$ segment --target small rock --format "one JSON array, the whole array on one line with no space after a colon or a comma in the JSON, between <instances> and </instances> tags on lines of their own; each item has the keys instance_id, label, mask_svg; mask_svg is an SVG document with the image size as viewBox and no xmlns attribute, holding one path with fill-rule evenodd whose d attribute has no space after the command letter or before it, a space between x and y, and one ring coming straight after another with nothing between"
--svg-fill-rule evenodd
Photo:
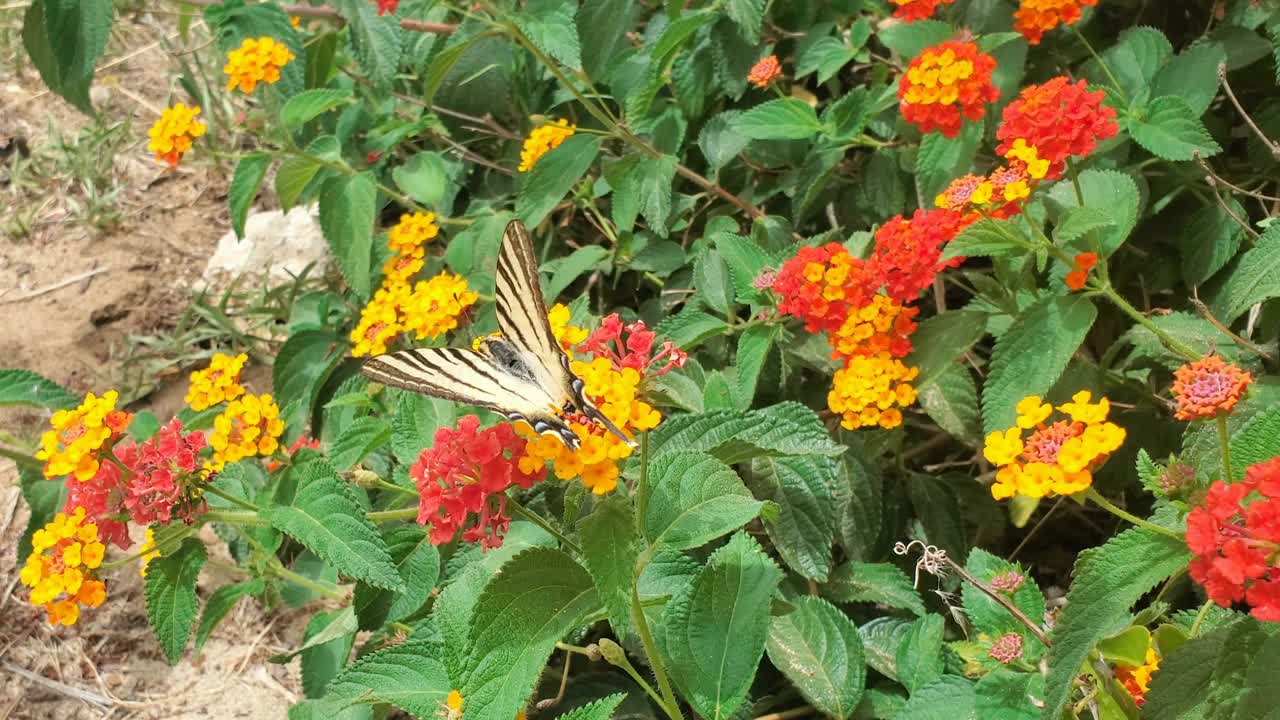
<instances>
[{"instance_id":1,"label":"small rock","mask_svg":"<svg viewBox=\"0 0 1280 720\"><path fill-rule=\"evenodd\" d=\"M246 222L244 240L238 240L233 230L221 238L215 252L208 262L204 275L205 281L211 283L217 274L239 275L243 274L260 275L265 271L273 281L287 281L301 274L308 265L316 264L312 271L312 276L326 271L329 263L328 248L318 221L318 210L314 207L308 208L296 207L286 214L278 210L249 214Z\"/></svg>"}]
</instances>

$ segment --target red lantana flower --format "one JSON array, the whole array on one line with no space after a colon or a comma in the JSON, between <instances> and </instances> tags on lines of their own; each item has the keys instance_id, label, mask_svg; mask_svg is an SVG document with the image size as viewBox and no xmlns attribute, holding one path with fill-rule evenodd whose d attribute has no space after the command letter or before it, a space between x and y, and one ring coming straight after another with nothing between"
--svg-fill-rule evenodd
<instances>
[{"instance_id":1,"label":"red lantana flower","mask_svg":"<svg viewBox=\"0 0 1280 720\"><path fill-rule=\"evenodd\" d=\"M781 298L778 308L780 313L804 320L807 331L813 333L824 331L834 334L843 326L851 310L861 307L870 301L874 289L868 289L868 281L863 261L853 257L843 245L834 242L820 247L803 247L781 267L771 288Z\"/></svg>"},{"instance_id":2,"label":"red lantana flower","mask_svg":"<svg viewBox=\"0 0 1280 720\"><path fill-rule=\"evenodd\" d=\"M1089 92L1084 79L1073 83L1066 76L1058 76L1042 84L1025 87L1019 97L1005 108L997 136L1001 143L996 150L1002 157L1011 150L1018 139L1022 139L1026 145L1035 147L1039 157L1050 162L1045 180L1058 180L1065 168L1065 160L1070 156L1082 157L1092 153L1098 141L1112 138L1118 131L1115 109L1102 106L1104 91Z\"/></svg>"},{"instance_id":3,"label":"red lantana flower","mask_svg":"<svg viewBox=\"0 0 1280 720\"><path fill-rule=\"evenodd\" d=\"M84 508L86 521L97 525L99 538L105 543L110 542L122 549L127 549L132 543L128 533L127 518L124 502L127 492L119 467L114 462L102 461L93 477L85 481L74 480L74 476L66 480L67 498L63 511L71 515L79 507Z\"/></svg>"},{"instance_id":4,"label":"red lantana flower","mask_svg":"<svg viewBox=\"0 0 1280 720\"><path fill-rule=\"evenodd\" d=\"M527 489L545 477L545 466L539 464L533 473L521 471L520 460L526 455L526 441L506 422L480 431L478 416L468 415L459 420L456 428L439 428L436 432L433 446L423 450L409 471L420 493L419 524L430 525L430 540L435 546L449 541L462 529L462 541L488 548L500 546L511 519L505 513L505 491L513 485Z\"/></svg>"},{"instance_id":5,"label":"red lantana flower","mask_svg":"<svg viewBox=\"0 0 1280 720\"><path fill-rule=\"evenodd\" d=\"M750 70L747 78L750 83L758 88L765 89L781 76L781 67L777 57L771 54L757 62Z\"/></svg>"},{"instance_id":6,"label":"red lantana flower","mask_svg":"<svg viewBox=\"0 0 1280 720\"><path fill-rule=\"evenodd\" d=\"M632 368L645 377L656 377L683 366L688 361L688 354L674 346L671 341L663 341L657 354L653 355L653 347L657 334L647 328L642 320L624 326L617 312L603 318L599 326L576 348L579 353L590 354L592 358L607 358L615 369ZM665 358L666 363L656 370L652 368Z\"/></svg>"},{"instance_id":7,"label":"red lantana flower","mask_svg":"<svg viewBox=\"0 0 1280 720\"><path fill-rule=\"evenodd\" d=\"M390 13L393 14L397 11L399 0L375 0L377 7L379 16Z\"/></svg>"},{"instance_id":8,"label":"red lantana flower","mask_svg":"<svg viewBox=\"0 0 1280 720\"><path fill-rule=\"evenodd\" d=\"M890 0L895 7L894 17L901 19L908 23L919 20L927 19L933 15L938 5L951 3L955 0Z\"/></svg>"},{"instance_id":9,"label":"red lantana flower","mask_svg":"<svg viewBox=\"0 0 1280 720\"><path fill-rule=\"evenodd\" d=\"M999 92L992 83L991 76L996 64L994 58L980 51L976 45L970 42L948 41L926 49L910 63L900 80L898 94L902 116L925 133L937 130L951 139L959 134L963 120L976 121L983 117L986 104L998 100Z\"/></svg>"},{"instance_id":10,"label":"red lantana flower","mask_svg":"<svg viewBox=\"0 0 1280 720\"><path fill-rule=\"evenodd\" d=\"M131 520L140 525L148 525L155 522L168 524L175 512L185 523L192 523L195 515L204 510L206 505L199 490L200 466L196 456L206 445L205 435L201 432L183 433L183 424L178 418L174 418L161 428L155 436L140 445L127 444L117 447L115 451L121 463L133 473L127 484L127 494L123 501Z\"/></svg>"},{"instance_id":11,"label":"red lantana flower","mask_svg":"<svg viewBox=\"0 0 1280 720\"><path fill-rule=\"evenodd\" d=\"M963 215L957 212L941 209L930 210L918 209L909 220L899 214L886 222L874 235L875 248L866 265L866 274L873 289L883 285L888 296L900 302L911 302L932 284L937 273L946 268L958 266L964 259L956 258L940 262L943 246L977 218L976 214Z\"/></svg>"},{"instance_id":12,"label":"red lantana flower","mask_svg":"<svg viewBox=\"0 0 1280 720\"><path fill-rule=\"evenodd\" d=\"M1189 565L1191 577L1204 587L1210 599L1224 608L1242 600L1251 606L1251 614L1263 621L1280 621L1280 457L1248 467L1244 481L1232 484L1217 480L1210 488L1201 507L1195 507L1187 517L1186 541L1195 558Z\"/></svg>"},{"instance_id":13,"label":"red lantana flower","mask_svg":"<svg viewBox=\"0 0 1280 720\"><path fill-rule=\"evenodd\" d=\"M1092 252L1078 253L1074 258L1075 269L1067 273L1063 281L1071 291L1078 291L1084 288L1090 271L1097 264L1098 255Z\"/></svg>"}]
</instances>

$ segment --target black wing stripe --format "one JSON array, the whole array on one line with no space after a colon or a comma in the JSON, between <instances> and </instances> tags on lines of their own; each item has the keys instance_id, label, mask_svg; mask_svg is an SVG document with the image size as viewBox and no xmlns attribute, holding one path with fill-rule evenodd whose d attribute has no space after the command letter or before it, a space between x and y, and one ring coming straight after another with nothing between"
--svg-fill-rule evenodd
<instances>
[{"instance_id":1,"label":"black wing stripe","mask_svg":"<svg viewBox=\"0 0 1280 720\"><path fill-rule=\"evenodd\" d=\"M515 395L519 395L519 388L513 388L505 382L510 376L499 372L495 372L492 364L482 368L476 361L484 358L477 353L470 353L454 349L450 354L460 363L468 366L478 374L507 392Z\"/></svg>"}]
</instances>

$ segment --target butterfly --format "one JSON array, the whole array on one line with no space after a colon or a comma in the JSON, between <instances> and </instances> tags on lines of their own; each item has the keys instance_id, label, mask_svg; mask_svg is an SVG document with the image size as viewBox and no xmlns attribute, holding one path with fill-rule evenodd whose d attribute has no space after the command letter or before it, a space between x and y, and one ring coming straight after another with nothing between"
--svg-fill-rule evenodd
<instances>
[{"instance_id":1,"label":"butterfly","mask_svg":"<svg viewBox=\"0 0 1280 720\"><path fill-rule=\"evenodd\" d=\"M436 348L401 351L374 357L363 364L361 372L376 382L401 389L488 408L503 414L512 421L525 420L539 433L559 436L570 449L578 449L580 439L563 418L575 409L633 447L637 444L611 421L585 396L584 383L571 369L569 355L562 349L549 324L530 236L522 221L514 220L505 227L497 261L495 299L500 334L481 338L475 350L460 348Z\"/></svg>"}]
</instances>

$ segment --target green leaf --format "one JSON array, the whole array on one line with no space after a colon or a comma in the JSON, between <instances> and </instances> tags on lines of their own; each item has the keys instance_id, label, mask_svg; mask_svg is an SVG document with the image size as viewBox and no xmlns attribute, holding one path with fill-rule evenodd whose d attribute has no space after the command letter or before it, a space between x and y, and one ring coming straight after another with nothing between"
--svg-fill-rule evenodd
<instances>
[{"instance_id":1,"label":"green leaf","mask_svg":"<svg viewBox=\"0 0 1280 720\"><path fill-rule=\"evenodd\" d=\"M32 371L18 368L2 368L0 372L0 407L13 406L30 406L48 409L66 409L74 407L79 404L80 398L58 384Z\"/></svg>"},{"instance_id":2,"label":"green leaf","mask_svg":"<svg viewBox=\"0 0 1280 720\"><path fill-rule=\"evenodd\" d=\"M526 703L557 642L599 608L600 602L589 573L563 552L548 548L531 548L514 557L485 587L476 602L471 618L467 671L461 684L468 720L510 720Z\"/></svg>"},{"instance_id":3,"label":"green leaf","mask_svg":"<svg viewBox=\"0 0 1280 720\"><path fill-rule=\"evenodd\" d=\"M879 616L861 625L858 630L863 643L864 651L868 666L893 681L897 682L896 659L897 650L902 639L912 626L913 622L890 616Z\"/></svg>"},{"instance_id":4,"label":"green leaf","mask_svg":"<svg viewBox=\"0 0 1280 720\"><path fill-rule=\"evenodd\" d=\"M273 526L295 538L314 553L344 574L374 586L400 592L405 590L405 585L392 562L387 546L372 523L365 518L364 509L356 499L350 486L342 481L328 464L321 459L306 464L298 472L300 477L293 506L273 506L268 513L268 519Z\"/></svg>"},{"instance_id":5,"label":"green leaf","mask_svg":"<svg viewBox=\"0 0 1280 720\"><path fill-rule=\"evenodd\" d=\"M600 245L584 245L566 257L556 261L555 270L545 287L544 292L548 299L554 300L571 284L584 274L588 274L600 268L610 256L610 250Z\"/></svg>"},{"instance_id":6,"label":"green leaf","mask_svg":"<svg viewBox=\"0 0 1280 720\"><path fill-rule=\"evenodd\" d=\"M657 454L651 462L648 485L642 490L648 494L645 513L641 520L645 537L651 545L679 550L697 547L739 528L758 515L762 504L753 498L738 476L728 465L705 453L685 450Z\"/></svg>"},{"instance_id":7,"label":"green leaf","mask_svg":"<svg viewBox=\"0 0 1280 720\"><path fill-rule=\"evenodd\" d=\"M254 153L243 156L236 166L228 192L228 199L233 229L240 240L244 238L246 218L270 165L271 155L263 153Z\"/></svg>"},{"instance_id":8,"label":"green leaf","mask_svg":"<svg viewBox=\"0 0 1280 720\"><path fill-rule=\"evenodd\" d=\"M1028 395L1044 395L1058 379L1092 326L1098 311L1088 298L1073 296L1045 296L1027 309L997 341L992 356L988 378L983 390L982 403L985 432L1001 430L1014 425L1016 404Z\"/></svg>"},{"instance_id":9,"label":"green leaf","mask_svg":"<svg viewBox=\"0 0 1280 720\"><path fill-rule=\"evenodd\" d=\"M695 262L693 279L696 290L695 299L723 316L728 317L732 310L733 299L731 279L728 268L717 252L707 252Z\"/></svg>"},{"instance_id":10,"label":"green leaf","mask_svg":"<svg viewBox=\"0 0 1280 720\"><path fill-rule=\"evenodd\" d=\"M578 182L591 166L599 152L600 139L597 135L580 134L567 138L558 146L539 159L530 171L524 175L516 202L516 214L530 227L538 225Z\"/></svg>"},{"instance_id":11,"label":"green leaf","mask_svg":"<svg viewBox=\"0 0 1280 720\"><path fill-rule=\"evenodd\" d=\"M706 122L699 134L697 144L706 159L714 177L719 170L737 158L750 143L750 139L736 129L735 122L741 116L741 111L731 110L717 114Z\"/></svg>"},{"instance_id":12,"label":"green leaf","mask_svg":"<svg viewBox=\"0 0 1280 720\"><path fill-rule=\"evenodd\" d=\"M941 260L982 256L1003 257L1019 251L1025 252L1031 249L1022 232L1011 220L1000 220L985 218L972 223L946 244Z\"/></svg>"},{"instance_id":13,"label":"green leaf","mask_svg":"<svg viewBox=\"0 0 1280 720\"><path fill-rule=\"evenodd\" d=\"M1217 204L1205 206L1196 211L1184 226L1178 243L1182 254L1182 276L1187 285L1201 285L1220 270L1236 255L1242 241L1244 230L1232 218L1227 209L1238 218L1247 218L1247 213L1242 205L1234 198L1228 196L1225 200L1227 208Z\"/></svg>"},{"instance_id":14,"label":"green leaf","mask_svg":"<svg viewBox=\"0 0 1280 720\"><path fill-rule=\"evenodd\" d=\"M373 176L367 172L349 176L330 177L321 185L319 197L319 213L322 232L347 283L363 300L372 296L372 244L377 203L377 192Z\"/></svg>"},{"instance_id":15,"label":"green leaf","mask_svg":"<svg viewBox=\"0 0 1280 720\"><path fill-rule=\"evenodd\" d=\"M971 372L965 365L955 364L932 380L917 386L917 402L926 413L944 430L959 439L975 443L980 437L981 424L978 403L978 391Z\"/></svg>"},{"instance_id":16,"label":"green leaf","mask_svg":"<svg viewBox=\"0 0 1280 720\"><path fill-rule=\"evenodd\" d=\"M1280 676L1280 634L1272 633L1261 642L1261 647L1251 655L1241 699L1236 708L1235 719L1242 720L1247 718L1266 717L1269 713L1271 718L1275 718L1280 702L1280 684L1275 683L1275 678Z\"/></svg>"},{"instance_id":17,"label":"green leaf","mask_svg":"<svg viewBox=\"0 0 1280 720\"><path fill-rule=\"evenodd\" d=\"M760 291L756 290L753 283L768 267L777 263L766 251L750 238L728 233L719 233L713 239L717 251L724 260L729 270L734 287L734 294L740 301L754 303L761 295Z\"/></svg>"},{"instance_id":18,"label":"green leaf","mask_svg":"<svg viewBox=\"0 0 1280 720\"><path fill-rule=\"evenodd\" d=\"M626 33L633 27L639 6L627 0L585 0L581 4L576 17L581 46L582 61L588 77L603 79L614 66L612 62L615 56L628 47L625 42Z\"/></svg>"},{"instance_id":19,"label":"green leaf","mask_svg":"<svg viewBox=\"0 0 1280 720\"><path fill-rule=\"evenodd\" d=\"M821 455L760 457L752 461L750 486L756 499L772 501L780 507L777 517L766 520L764 524L770 538L786 565L803 577L820 582L826 582L831 568L836 519L834 488L837 472L836 459Z\"/></svg>"},{"instance_id":20,"label":"green leaf","mask_svg":"<svg viewBox=\"0 0 1280 720\"><path fill-rule=\"evenodd\" d=\"M447 47L436 54L423 77L423 101L426 106L430 106L447 77L461 59L476 42L488 36L481 34L477 34L458 40L450 40L457 43Z\"/></svg>"},{"instance_id":21,"label":"green leaf","mask_svg":"<svg viewBox=\"0 0 1280 720\"><path fill-rule=\"evenodd\" d=\"M707 720L722 720L731 716L744 702L764 650L770 623L770 608L773 594L783 574L748 534L738 533L710 556L706 565L688 586L669 601L664 620L666 626L662 645L671 662L671 674L694 710Z\"/></svg>"},{"instance_id":22,"label":"green leaf","mask_svg":"<svg viewBox=\"0 0 1280 720\"><path fill-rule=\"evenodd\" d=\"M669 443L672 449L708 452L729 465L763 456L818 454L835 456L843 454L845 447L833 442L822 423L812 410L798 403L788 402L748 412L722 411L668 418L652 435L654 448L662 448Z\"/></svg>"},{"instance_id":23,"label":"green leaf","mask_svg":"<svg viewBox=\"0 0 1280 720\"><path fill-rule=\"evenodd\" d=\"M1112 226L1116 223L1103 211L1090 207L1073 207L1064 211L1055 225L1053 232L1053 240L1055 244L1062 245L1084 236L1092 231Z\"/></svg>"},{"instance_id":24,"label":"green leaf","mask_svg":"<svg viewBox=\"0 0 1280 720\"><path fill-rule=\"evenodd\" d=\"M556 720L611 720L622 701L627 698L627 693L616 693L604 697L600 699L574 708L558 716Z\"/></svg>"},{"instance_id":25,"label":"green leaf","mask_svg":"<svg viewBox=\"0 0 1280 720\"><path fill-rule=\"evenodd\" d=\"M304 330L293 334L279 351L272 367L272 386L274 398L282 409L281 417L286 423L286 429L308 422L315 398L324 382L345 354L347 347L328 331ZM291 409L295 409L298 415L287 415Z\"/></svg>"},{"instance_id":26,"label":"green leaf","mask_svg":"<svg viewBox=\"0 0 1280 720\"><path fill-rule=\"evenodd\" d=\"M913 693L940 678L944 668L942 649L943 634L945 623L942 615L930 614L915 620L902 638L897 650L895 663L899 682Z\"/></svg>"},{"instance_id":27,"label":"green leaf","mask_svg":"<svg viewBox=\"0 0 1280 720\"><path fill-rule=\"evenodd\" d=\"M392 429L385 419L367 416L358 418L342 430L337 440L329 450L329 460L335 470L342 471L349 470L372 451L386 444L392 436Z\"/></svg>"},{"instance_id":28,"label":"green leaf","mask_svg":"<svg viewBox=\"0 0 1280 720\"><path fill-rule=\"evenodd\" d=\"M612 216L620 231L625 232L633 230L637 216L643 215L652 230L661 236L666 237L668 219L672 209L672 190L678 159L669 155L652 158L640 153L635 153L605 168L605 175L610 185L614 188Z\"/></svg>"},{"instance_id":29,"label":"green leaf","mask_svg":"<svg viewBox=\"0 0 1280 720\"><path fill-rule=\"evenodd\" d=\"M301 128L306 123L324 113L354 101L350 90L322 88L305 91L290 98L284 105L280 114L280 122L286 129L295 130Z\"/></svg>"},{"instance_id":30,"label":"green leaf","mask_svg":"<svg viewBox=\"0 0 1280 720\"><path fill-rule=\"evenodd\" d=\"M66 486L64 482L44 478L40 466L20 464L18 470L21 493L29 508L29 516L26 527L17 544L15 559L15 565L20 567L32 552L32 537L36 531L42 529L64 506L66 494Z\"/></svg>"},{"instance_id":31,"label":"green leaf","mask_svg":"<svg viewBox=\"0 0 1280 720\"><path fill-rule=\"evenodd\" d=\"M838 38L826 36L807 46L796 63L796 78L802 78L817 71L819 84L824 83L837 73L843 67L857 56L857 49L851 48Z\"/></svg>"},{"instance_id":32,"label":"green leaf","mask_svg":"<svg viewBox=\"0 0 1280 720\"><path fill-rule=\"evenodd\" d=\"M400 397L395 415L392 420L392 437L391 442L393 453L402 464L409 465L416 461L436 429L454 424L457 406L450 401L432 398L414 393L405 392Z\"/></svg>"},{"instance_id":33,"label":"green leaf","mask_svg":"<svg viewBox=\"0 0 1280 720\"><path fill-rule=\"evenodd\" d=\"M637 532L631 501L619 494L613 494L598 504L580 524L579 531L582 540L583 560L590 573L598 594L609 615L609 621L617 638L626 638L630 625L631 593L636 559L644 548Z\"/></svg>"},{"instance_id":34,"label":"green leaf","mask_svg":"<svg viewBox=\"0 0 1280 720\"><path fill-rule=\"evenodd\" d=\"M308 646L300 652L301 678L305 696L309 698L318 698L324 694L326 685L346 666L355 638L355 629L330 637L337 618L348 616L350 608L342 610L322 611L312 616L304 631L304 638ZM328 638L322 642L311 642L322 636Z\"/></svg>"},{"instance_id":35,"label":"green leaf","mask_svg":"<svg viewBox=\"0 0 1280 720\"><path fill-rule=\"evenodd\" d=\"M825 131L832 140L843 143L854 140L864 129L871 116L876 110L876 98L871 87L860 86L846 93L839 99L827 105L820 116ZM855 27L864 21L859 20Z\"/></svg>"},{"instance_id":36,"label":"green leaf","mask_svg":"<svg viewBox=\"0 0 1280 720\"><path fill-rule=\"evenodd\" d=\"M396 76L401 57L402 35L399 19L394 14L380 15L375 5L364 0L338 0L339 9L343 17L349 24L348 41L364 78L368 79L380 90L389 90Z\"/></svg>"},{"instance_id":37,"label":"green leaf","mask_svg":"<svg viewBox=\"0 0 1280 720\"><path fill-rule=\"evenodd\" d=\"M738 395L748 408L754 398L759 378L773 343L782 330L778 325L764 325L749 328L740 335L735 356L736 377Z\"/></svg>"},{"instance_id":38,"label":"green leaf","mask_svg":"<svg viewBox=\"0 0 1280 720\"><path fill-rule=\"evenodd\" d=\"M1153 99L1147 107L1128 116L1127 129L1135 141L1156 156L1171 161L1190 161L1197 153L1202 157L1210 157L1221 152L1221 148L1198 118L1197 113L1179 96L1164 96Z\"/></svg>"},{"instance_id":39,"label":"green leaf","mask_svg":"<svg viewBox=\"0 0 1280 720\"><path fill-rule=\"evenodd\" d=\"M953 179L962 175L971 168L984 133L984 120L967 122L962 126L960 134L954 138L947 138L938 132L927 133L921 140L915 166L916 176L916 188L920 204L924 207L933 207L936 195L942 192ZM883 40L883 32L879 35ZM918 22L910 25L922 24Z\"/></svg>"},{"instance_id":40,"label":"green leaf","mask_svg":"<svg viewBox=\"0 0 1280 720\"><path fill-rule=\"evenodd\" d=\"M1158 30L1151 27L1132 27L1122 32L1118 42L1102 54L1106 62L1118 78L1122 90L1130 98L1140 98L1150 97L1150 87L1159 69L1173 57L1172 43ZM1110 86L1109 76L1100 69L1097 61L1092 61L1085 66L1085 72L1092 83Z\"/></svg>"},{"instance_id":41,"label":"green leaf","mask_svg":"<svg viewBox=\"0 0 1280 720\"><path fill-rule=\"evenodd\" d=\"M853 560L865 560L872 556L882 526L882 479L875 469L857 458L846 455L840 464L835 490L838 539L848 557Z\"/></svg>"},{"instance_id":42,"label":"green leaf","mask_svg":"<svg viewBox=\"0 0 1280 720\"><path fill-rule=\"evenodd\" d=\"M897 23L878 29L877 37L884 45L904 58L916 58L925 48L936 45L953 37L954 28L947 23L937 20L921 20L909 23Z\"/></svg>"},{"instance_id":43,"label":"green leaf","mask_svg":"<svg viewBox=\"0 0 1280 720\"><path fill-rule=\"evenodd\" d=\"M574 70L582 71L582 54L575 17L579 4L570 0L530 0L523 10L512 15L520 30L539 49Z\"/></svg>"},{"instance_id":44,"label":"green leaf","mask_svg":"<svg viewBox=\"0 0 1280 720\"><path fill-rule=\"evenodd\" d=\"M1249 466L1267 461L1280 454L1280 408L1271 407L1252 417L1241 427L1231 434L1230 446L1231 458L1231 477L1236 480L1243 479Z\"/></svg>"},{"instance_id":45,"label":"green leaf","mask_svg":"<svg viewBox=\"0 0 1280 720\"><path fill-rule=\"evenodd\" d=\"M985 335L987 314L981 311L969 310L956 310L939 314L922 321L912 336L913 352L903 363L918 368L916 383L917 387L927 384L954 366L958 358L967 352Z\"/></svg>"},{"instance_id":46,"label":"green leaf","mask_svg":"<svg viewBox=\"0 0 1280 720\"><path fill-rule=\"evenodd\" d=\"M1144 664L1147 650L1151 647L1152 637L1150 631L1144 626L1130 626L1120 633L1099 641L1097 648L1104 660L1110 664L1121 664L1131 666L1140 666Z\"/></svg>"},{"instance_id":47,"label":"green leaf","mask_svg":"<svg viewBox=\"0 0 1280 720\"><path fill-rule=\"evenodd\" d=\"M1275 634L1267 631L1264 626L1251 618L1240 619L1238 615L1228 625L1205 631L1162 656L1158 673L1153 674L1142 716L1151 720L1182 720L1186 718L1243 719L1275 717L1274 693L1274 672L1280 653Z\"/></svg>"},{"instance_id":48,"label":"green leaf","mask_svg":"<svg viewBox=\"0 0 1280 720\"><path fill-rule=\"evenodd\" d=\"M766 0L727 0L726 10L728 15L738 26L743 37L749 43L759 43L766 3Z\"/></svg>"},{"instance_id":49,"label":"green leaf","mask_svg":"<svg viewBox=\"0 0 1280 720\"><path fill-rule=\"evenodd\" d=\"M459 181L465 170L460 161L436 151L424 151L411 156L408 161L392 170L392 176L398 188L416 201L442 215L451 214L455 197L459 189Z\"/></svg>"},{"instance_id":50,"label":"green leaf","mask_svg":"<svg viewBox=\"0 0 1280 720\"><path fill-rule=\"evenodd\" d=\"M433 718L454 687L444 665L437 656L438 644L412 640L404 644L391 646L363 656L329 683L326 698L353 704L389 703L419 718Z\"/></svg>"},{"instance_id":51,"label":"green leaf","mask_svg":"<svg viewBox=\"0 0 1280 720\"><path fill-rule=\"evenodd\" d=\"M841 603L871 603L887 607L907 610L918 616L925 615L925 608L909 577L895 565L888 563L849 562L836 568L832 573L829 582L822 587L822 594L833 601Z\"/></svg>"},{"instance_id":52,"label":"green leaf","mask_svg":"<svg viewBox=\"0 0 1280 720\"><path fill-rule=\"evenodd\" d=\"M176 550L151 561L144 583L148 619L170 665L176 664L183 654L195 620L198 607L196 584L200 571L208 558L204 544L196 538L186 538Z\"/></svg>"},{"instance_id":53,"label":"green leaf","mask_svg":"<svg viewBox=\"0 0 1280 720\"><path fill-rule=\"evenodd\" d=\"M203 646L217 626L242 598L262 593L265 586L261 579L256 578L251 580L221 586L208 597L196 631L193 653L198 657Z\"/></svg>"},{"instance_id":54,"label":"green leaf","mask_svg":"<svg viewBox=\"0 0 1280 720\"><path fill-rule=\"evenodd\" d=\"M1195 314L1180 311L1164 315L1154 315L1149 318L1154 325L1177 341L1188 347L1210 349L1229 360L1238 359L1239 349L1229 337L1207 320ZM1169 369L1174 370L1186 363L1186 359L1174 351L1164 346L1158 337L1143 325L1135 325L1121 338L1132 343L1135 348L1130 360L1146 358L1154 359Z\"/></svg>"},{"instance_id":55,"label":"green leaf","mask_svg":"<svg viewBox=\"0 0 1280 720\"><path fill-rule=\"evenodd\" d=\"M665 318L658 324L656 331L659 335L671 340L675 346L688 352L708 338L722 334L729 326L721 319L699 310L695 310L689 305L679 313Z\"/></svg>"},{"instance_id":56,"label":"green leaf","mask_svg":"<svg viewBox=\"0 0 1280 720\"><path fill-rule=\"evenodd\" d=\"M757 105L734 118L732 126L734 131L750 139L807 139L821 131L822 127L813 108L801 100L787 98L773 100Z\"/></svg>"},{"instance_id":57,"label":"green leaf","mask_svg":"<svg viewBox=\"0 0 1280 720\"><path fill-rule=\"evenodd\" d=\"M1217 66L1226 61L1226 52L1222 44L1214 41L1198 42L1175 56L1156 73L1152 90L1153 97L1178 96L1185 100L1197 118L1209 108L1218 90Z\"/></svg>"},{"instance_id":58,"label":"green leaf","mask_svg":"<svg viewBox=\"0 0 1280 720\"><path fill-rule=\"evenodd\" d=\"M1140 207L1140 196L1137 185L1131 177L1116 170L1085 170L1078 175L1079 182L1084 201L1082 206L1071 182L1056 183L1050 190L1049 197L1052 203L1058 207L1059 217L1065 215L1070 208L1087 207L1104 214L1113 221L1112 226L1104 230L1096 229L1104 256L1110 256L1129 236L1136 224ZM1093 249L1082 237L1070 242L1070 248L1079 252Z\"/></svg>"},{"instance_id":59,"label":"green leaf","mask_svg":"<svg viewBox=\"0 0 1280 720\"><path fill-rule=\"evenodd\" d=\"M291 156L282 161L276 171L274 186L278 200L285 211L295 206L304 192L324 166L317 158L335 160L340 157L341 147L337 138L331 135L323 135L314 139L307 147L304 156Z\"/></svg>"},{"instance_id":60,"label":"green leaf","mask_svg":"<svg viewBox=\"0 0 1280 720\"><path fill-rule=\"evenodd\" d=\"M972 683L957 676L941 676L931 683L912 692L907 703L895 717L895 720L980 720L990 720L987 716L978 716L976 709L976 695Z\"/></svg>"},{"instance_id":61,"label":"green leaf","mask_svg":"<svg viewBox=\"0 0 1280 720\"><path fill-rule=\"evenodd\" d=\"M103 54L113 21L113 3L109 0L35 0L27 7L22 28L22 40L29 56L48 88L86 114L94 114L89 92L93 79L95 63Z\"/></svg>"},{"instance_id":62,"label":"green leaf","mask_svg":"<svg viewBox=\"0 0 1280 720\"><path fill-rule=\"evenodd\" d=\"M1082 551L1072 572L1073 582L1067 597L1067 604L1056 626L1054 642L1047 655L1049 671L1046 679L1043 718L1058 718L1066 703L1080 665L1099 640L1119 632L1128 624L1131 606L1157 584L1171 575L1184 569L1191 556L1183 541L1141 529L1130 529L1113 538L1101 547Z\"/></svg>"},{"instance_id":63,"label":"green leaf","mask_svg":"<svg viewBox=\"0 0 1280 720\"><path fill-rule=\"evenodd\" d=\"M999 669L979 679L974 689L976 716L985 720L1039 720L1041 715L1033 700L1043 696L1043 678L1037 673L1024 673L1003 669Z\"/></svg>"},{"instance_id":64,"label":"green leaf","mask_svg":"<svg viewBox=\"0 0 1280 720\"><path fill-rule=\"evenodd\" d=\"M399 593L358 584L354 601L362 629L370 629L388 622L397 622L416 613L433 593L440 576L440 553L431 543L426 528L416 525L384 529L383 536L398 573L403 580L405 589Z\"/></svg>"},{"instance_id":65,"label":"green leaf","mask_svg":"<svg viewBox=\"0 0 1280 720\"><path fill-rule=\"evenodd\" d=\"M770 625L766 647L770 661L799 689L803 697L825 715L842 720L850 716L861 698L865 680L865 662L861 638L855 625L839 610L824 600L812 596L799 598L792 613L773 617Z\"/></svg>"},{"instance_id":66,"label":"green leaf","mask_svg":"<svg viewBox=\"0 0 1280 720\"><path fill-rule=\"evenodd\" d=\"M467 279L469 286L478 293L490 294L494 293L497 260L500 241L505 227L513 217L509 212L499 212L481 216L449 242L445 252L446 263L452 270Z\"/></svg>"},{"instance_id":67,"label":"green leaf","mask_svg":"<svg viewBox=\"0 0 1280 720\"><path fill-rule=\"evenodd\" d=\"M980 548L973 548L967 560L966 569L975 579L989 586L992 579L1005 573L1014 572L1024 578L1016 591L1004 595L1029 618L1038 623L1045 615L1045 600L1034 579L1029 573L1019 567ZM965 611L975 629L994 638L1009 632L1017 632L1024 636L1024 648L1039 647L1039 642L1027 628L1004 608L978 589L966 582L962 586L962 597ZM1032 657L1038 657L1038 650Z\"/></svg>"},{"instance_id":68,"label":"green leaf","mask_svg":"<svg viewBox=\"0 0 1280 720\"><path fill-rule=\"evenodd\" d=\"M1225 282L1215 295L1211 306L1216 317L1224 323L1232 323L1251 306L1264 300L1280 296L1280 224L1272 224L1257 241L1254 247L1242 255Z\"/></svg>"}]
</instances>

